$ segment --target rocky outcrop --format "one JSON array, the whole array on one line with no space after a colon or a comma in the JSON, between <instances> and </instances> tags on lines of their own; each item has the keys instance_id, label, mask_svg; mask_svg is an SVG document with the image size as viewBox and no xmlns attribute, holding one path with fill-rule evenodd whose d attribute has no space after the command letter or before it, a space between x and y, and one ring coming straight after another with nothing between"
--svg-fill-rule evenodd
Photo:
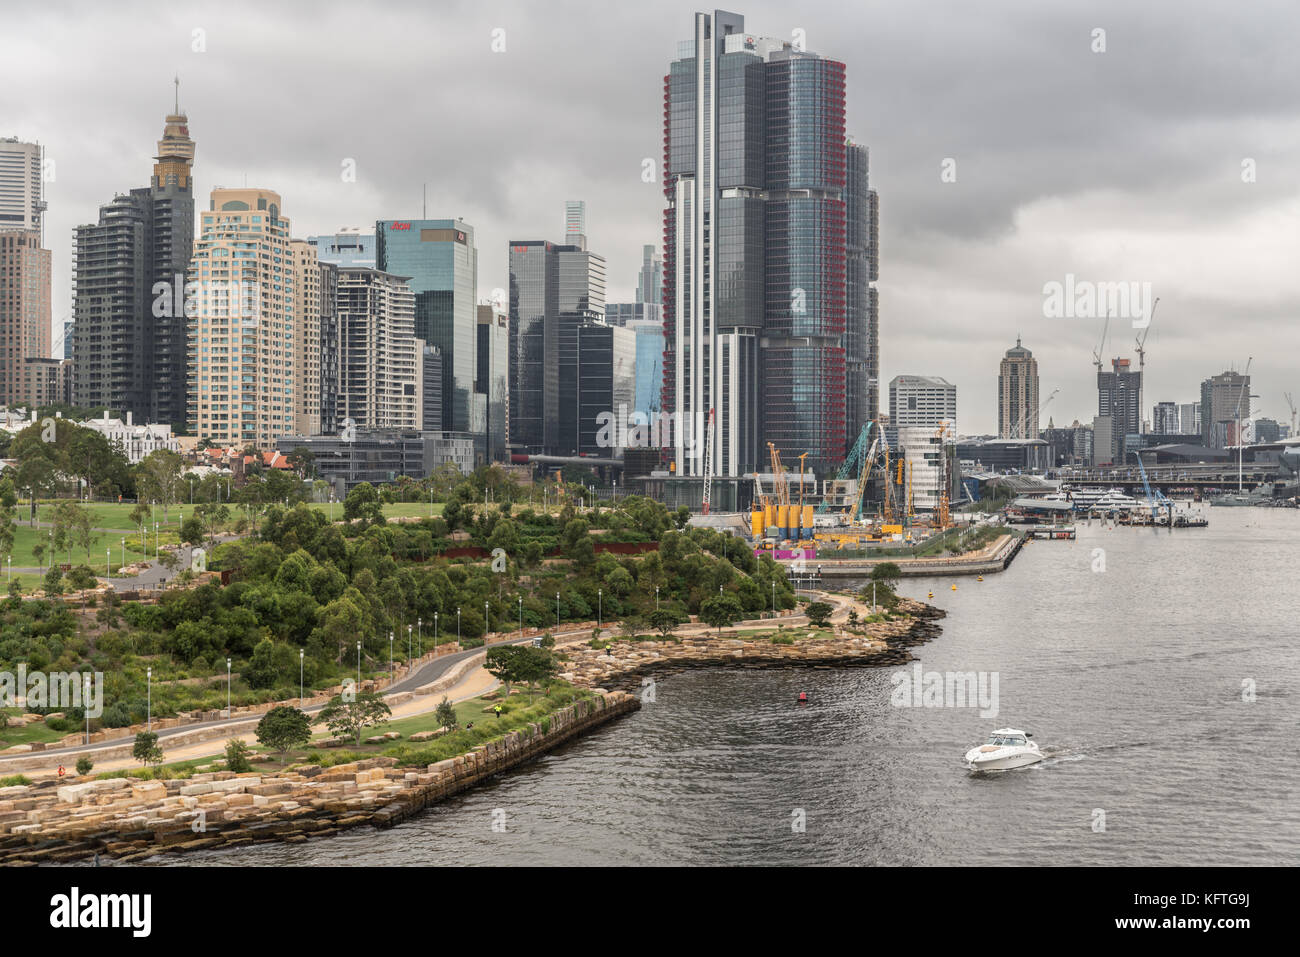
<instances>
[{"instance_id":1,"label":"rocky outcrop","mask_svg":"<svg viewBox=\"0 0 1300 957\"><path fill-rule=\"evenodd\" d=\"M12 865L68 862L100 855L131 862L160 854L279 841L296 843L361 825L390 827L440 800L527 761L589 729L640 707L640 699L617 692L580 700L523 729L510 732L467 753L423 768L399 768L394 757L376 757L324 769L314 764L275 774L206 773L183 780L161 781L114 778L60 786L54 781L0 789L0 864Z\"/></svg>"},{"instance_id":2,"label":"rocky outcrop","mask_svg":"<svg viewBox=\"0 0 1300 957\"><path fill-rule=\"evenodd\" d=\"M578 686L593 689L619 689L630 692L638 691L647 676L659 677L701 667L853 666L878 667L900 665L914 659L907 649L936 637L942 631L935 622L946 613L930 606L904 599L898 608L906 617L865 625L856 630L837 628L833 637L816 638L810 626L786 628L780 633L793 639L791 643L773 642L770 637L758 639L740 637L734 630L659 641L614 641L607 650L582 645L564 647L567 657L560 676Z\"/></svg>"}]
</instances>

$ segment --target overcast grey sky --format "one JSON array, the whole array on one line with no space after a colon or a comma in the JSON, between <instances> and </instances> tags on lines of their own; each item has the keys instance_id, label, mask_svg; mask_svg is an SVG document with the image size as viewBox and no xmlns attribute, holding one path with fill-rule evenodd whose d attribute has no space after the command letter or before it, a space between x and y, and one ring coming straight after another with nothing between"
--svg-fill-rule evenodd
<instances>
[{"instance_id":1,"label":"overcast grey sky","mask_svg":"<svg viewBox=\"0 0 1300 957\"><path fill-rule=\"evenodd\" d=\"M881 405L894 374L940 375L957 384L961 432L995 431L997 362L1019 332L1039 360L1043 395L1060 390L1042 419L1090 421L1097 408L1092 360L1103 321L1043 317L1043 285L1051 280L1147 281L1161 301L1148 341L1146 400L1194 401L1202 379L1253 356L1252 377L1260 413L1287 420L1283 391L1300 394L1300 182L1300 59L1293 50L1300 14L1292 3L1101 2L1088 4L1011 2L779 3L732 4L752 33L785 38L803 29L808 49L847 63L849 133L872 149L872 184L880 192ZM256 185L278 190L297 236L419 215L426 181L430 217L463 217L477 229L480 297L506 284L506 242L516 238L563 238L563 200L586 199L590 246L608 257L611 301L632 299L642 244L661 241L662 187L641 182L642 158L662 156L662 81L677 41L691 34L695 3L553 2L321 3L5 3L0 29L0 134L42 141L55 163L45 241L54 252L56 324L69 314L72 231L115 193L146 184L177 72L197 151L195 177L202 208L213 185ZM1107 353L1132 356L1134 329L1116 321ZM357 161L357 182L343 183L339 170L347 157ZM956 161L956 183L940 181L946 158ZM504 29L505 52L492 52L495 29ZM1105 30L1105 52L1094 52L1097 28ZM1254 161L1254 182L1242 182L1246 160Z\"/></svg>"}]
</instances>

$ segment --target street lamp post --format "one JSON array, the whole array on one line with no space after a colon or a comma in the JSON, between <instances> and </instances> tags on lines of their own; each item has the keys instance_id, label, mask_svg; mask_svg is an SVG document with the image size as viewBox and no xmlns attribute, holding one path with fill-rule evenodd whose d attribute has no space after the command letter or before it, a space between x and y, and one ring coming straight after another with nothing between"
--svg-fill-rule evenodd
<instances>
[{"instance_id":1,"label":"street lamp post","mask_svg":"<svg viewBox=\"0 0 1300 957\"><path fill-rule=\"evenodd\" d=\"M775 617L775 598L774 594L775 586L774 580L771 584L772 613Z\"/></svg>"},{"instance_id":2,"label":"street lamp post","mask_svg":"<svg viewBox=\"0 0 1300 957\"><path fill-rule=\"evenodd\" d=\"M151 731L151 681L152 669L150 667L146 669L147 681L147 731Z\"/></svg>"},{"instance_id":3,"label":"street lamp post","mask_svg":"<svg viewBox=\"0 0 1300 957\"><path fill-rule=\"evenodd\" d=\"M521 595L518 599L519 621L519 634L522 639L523 624L522 626L522 598Z\"/></svg>"},{"instance_id":4,"label":"street lamp post","mask_svg":"<svg viewBox=\"0 0 1300 957\"><path fill-rule=\"evenodd\" d=\"M489 606L489 602L485 601L484 605L485 613L484 617L485 627L484 637L485 645L487 642L487 637L490 632Z\"/></svg>"},{"instance_id":5,"label":"street lamp post","mask_svg":"<svg viewBox=\"0 0 1300 957\"><path fill-rule=\"evenodd\" d=\"M125 537L121 537L122 559L122 567L125 567Z\"/></svg>"},{"instance_id":6,"label":"street lamp post","mask_svg":"<svg viewBox=\"0 0 1300 957\"><path fill-rule=\"evenodd\" d=\"M357 687L359 693L361 686L361 643L358 639L356 643L357 657L357 672L358 670Z\"/></svg>"},{"instance_id":7,"label":"street lamp post","mask_svg":"<svg viewBox=\"0 0 1300 957\"><path fill-rule=\"evenodd\" d=\"M603 590L598 588L598 628L603 629Z\"/></svg>"},{"instance_id":8,"label":"street lamp post","mask_svg":"<svg viewBox=\"0 0 1300 957\"><path fill-rule=\"evenodd\" d=\"M408 623L408 655L412 647L413 641L413 626Z\"/></svg>"},{"instance_id":9,"label":"street lamp post","mask_svg":"<svg viewBox=\"0 0 1300 957\"><path fill-rule=\"evenodd\" d=\"M231 715L231 665L232 663L231 658L227 657L226 661L228 674L228 701L226 717L229 718Z\"/></svg>"},{"instance_id":10,"label":"street lamp post","mask_svg":"<svg viewBox=\"0 0 1300 957\"><path fill-rule=\"evenodd\" d=\"M656 610L659 610L659 587L660 586L656 585L655 590Z\"/></svg>"},{"instance_id":11,"label":"street lamp post","mask_svg":"<svg viewBox=\"0 0 1300 957\"><path fill-rule=\"evenodd\" d=\"M83 701L87 702L90 700L91 688L91 676L88 672L84 677L84 690ZM90 744L90 710L88 707L85 712L86 724L86 744Z\"/></svg>"},{"instance_id":12,"label":"street lamp post","mask_svg":"<svg viewBox=\"0 0 1300 957\"><path fill-rule=\"evenodd\" d=\"M155 521L155 558L159 559L160 547L159 523Z\"/></svg>"},{"instance_id":13,"label":"street lamp post","mask_svg":"<svg viewBox=\"0 0 1300 957\"><path fill-rule=\"evenodd\" d=\"M560 594L558 591L556 594L556 614L557 624L556 626L558 631L560 623Z\"/></svg>"},{"instance_id":14,"label":"street lamp post","mask_svg":"<svg viewBox=\"0 0 1300 957\"><path fill-rule=\"evenodd\" d=\"M461 610L459 606L457 609L457 644L460 645L461 635Z\"/></svg>"},{"instance_id":15,"label":"street lamp post","mask_svg":"<svg viewBox=\"0 0 1300 957\"><path fill-rule=\"evenodd\" d=\"M417 650L422 658L422 618L417 618Z\"/></svg>"},{"instance_id":16,"label":"street lamp post","mask_svg":"<svg viewBox=\"0 0 1300 957\"><path fill-rule=\"evenodd\" d=\"M439 618L439 613L435 611L434 625L435 623L435 645L434 643L435 655L437 650L438 640Z\"/></svg>"},{"instance_id":17,"label":"street lamp post","mask_svg":"<svg viewBox=\"0 0 1300 957\"><path fill-rule=\"evenodd\" d=\"M304 649L300 649L300 709L304 704Z\"/></svg>"},{"instance_id":18,"label":"street lamp post","mask_svg":"<svg viewBox=\"0 0 1300 957\"><path fill-rule=\"evenodd\" d=\"M106 577L111 576L111 548L106 548Z\"/></svg>"}]
</instances>

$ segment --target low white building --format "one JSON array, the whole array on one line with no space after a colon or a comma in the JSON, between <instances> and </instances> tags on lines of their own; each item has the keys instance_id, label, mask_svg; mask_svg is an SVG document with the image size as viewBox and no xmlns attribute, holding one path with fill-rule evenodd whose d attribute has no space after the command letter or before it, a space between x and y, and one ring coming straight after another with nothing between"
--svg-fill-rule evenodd
<instances>
[{"instance_id":1,"label":"low white building","mask_svg":"<svg viewBox=\"0 0 1300 957\"><path fill-rule=\"evenodd\" d=\"M107 410L101 419L89 419L80 424L84 427L97 431L106 436L110 444L120 449L132 465L137 464L154 451L164 449L179 453L180 447L177 439L172 433L170 424L153 424L137 425L132 422L132 412L127 412L126 420L110 418Z\"/></svg>"}]
</instances>

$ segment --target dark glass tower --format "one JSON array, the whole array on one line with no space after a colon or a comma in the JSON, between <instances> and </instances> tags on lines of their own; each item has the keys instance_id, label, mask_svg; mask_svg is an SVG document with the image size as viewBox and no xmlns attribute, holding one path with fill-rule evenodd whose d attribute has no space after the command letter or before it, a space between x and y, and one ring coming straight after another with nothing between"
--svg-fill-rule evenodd
<instances>
[{"instance_id":1,"label":"dark glass tower","mask_svg":"<svg viewBox=\"0 0 1300 957\"><path fill-rule=\"evenodd\" d=\"M177 110L166 118L149 188L137 188L101 207L98 223L76 228L73 346L73 402L84 407L105 406L122 413L130 412L141 422L159 422L183 430L187 421L188 381L187 319L184 313L186 276L192 253L194 230L193 163L195 147L189 136L187 116Z\"/></svg>"},{"instance_id":2,"label":"dark glass tower","mask_svg":"<svg viewBox=\"0 0 1300 957\"><path fill-rule=\"evenodd\" d=\"M486 407L475 399L475 383L477 340L477 312L476 308L477 258L473 229L461 220L414 220L410 221L381 221L376 224L376 257L378 269L408 278L415 297L415 337L438 349L442 357L443 431L483 432L486 425L475 412Z\"/></svg>"},{"instance_id":3,"label":"dark glass tower","mask_svg":"<svg viewBox=\"0 0 1300 957\"><path fill-rule=\"evenodd\" d=\"M719 11L695 16L695 36L682 44L665 80L665 251L663 259L665 337L663 411L677 414L679 436L669 453L681 475L704 475L704 430L711 410L714 414L712 475L740 476L763 465L769 440L789 458L809 452L809 466L824 473L843 459L849 428L849 390L853 390L855 422L871 411L871 344L873 333L874 195L868 195L864 154L860 173L850 182L845 130L845 65L793 47L792 43L745 34L743 17ZM852 235L857 262L850 277L850 204L860 220ZM855 350L852 372L846 360L848 348Z\"/></svg>"}]
</instances>

